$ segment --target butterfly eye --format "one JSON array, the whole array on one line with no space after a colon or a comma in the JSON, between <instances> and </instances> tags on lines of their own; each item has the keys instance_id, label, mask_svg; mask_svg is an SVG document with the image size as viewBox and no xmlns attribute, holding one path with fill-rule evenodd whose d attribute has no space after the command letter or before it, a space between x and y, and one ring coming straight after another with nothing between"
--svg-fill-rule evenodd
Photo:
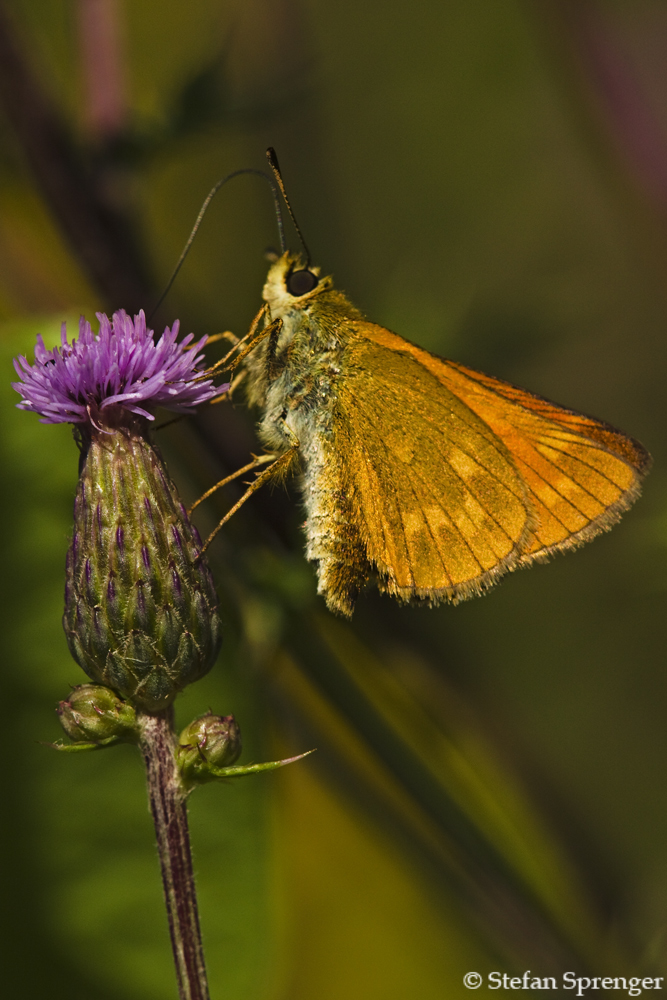
<instances>
[{"instance_id":1,"label":"butterfly eye","mask_svg":"<svg viewBox=\"0 0 667 1000\"><path fill-rule=\"evenodd\" d=\"M317 286L318 282L317 276L307 269L303 269L292 272L286 280L286 284L288 292L295 297L299 297L311 291Z\"/></svg>"}]
</instances>

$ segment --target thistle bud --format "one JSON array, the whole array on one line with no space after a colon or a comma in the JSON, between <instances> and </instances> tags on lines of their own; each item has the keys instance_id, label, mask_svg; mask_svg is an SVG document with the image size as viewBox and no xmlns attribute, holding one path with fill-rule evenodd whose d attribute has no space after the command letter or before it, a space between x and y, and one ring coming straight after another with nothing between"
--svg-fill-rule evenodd
<instances>
[{"instance_id":1,"label":"thistle bud","mask_svg":"<svg viewBox=\"0 0 667 1000\"><path fill-rule=\"evenodd\" d=\"M190 785L207 782L219 777L216 770L232 764L238 759L242 749L240 730L233 715L222 717L209 713L192 721L180 734L176 751L176 759L185 784Z\"/></svg>"},{"instance_id":2,"label":"thistle bud","mask_svg":"<svg viewBox=\"0 0 667 1000\"><path fill-rule=\"evenodd\" d=\"M155 449L148 440L145 422L122 411L123 427L93 429L84 445L85 455L75 502L73 539L67 556L64 626L69 647L74 659L94 681L107 685L149 712L164 709L179 691L208 672L218 653L221 635L216 594L207 564L201 557L201 542Z\"/></svg>"},{"instance_id":3,"label":"thistle bud","mask_svg":"<svg viewBox=\"0 0 667 1000\"><path fill-rule=\"evenodd\" d=\"M110 689L101 685L85 684L74 688L67 699L60 702L57 711L62 726L66 734L77 743L88 743L103 744L109 741L118 742L134 742L137 738L137 725L136 712L133 706L120 698Z\"/></svg>"}]
</instances>

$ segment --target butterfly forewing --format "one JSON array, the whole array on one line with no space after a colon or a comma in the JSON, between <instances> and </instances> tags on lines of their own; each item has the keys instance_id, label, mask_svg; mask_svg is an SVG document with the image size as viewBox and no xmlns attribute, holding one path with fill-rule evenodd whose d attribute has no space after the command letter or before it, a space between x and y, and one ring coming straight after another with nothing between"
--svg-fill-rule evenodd
<instances>
[{"instance_id":1,"label":"butterfly forewing","mask_svg":"<svg viewBox=\"0 0 667 1000\"><path fill-rule=\"evenodd\" d=\"M346 362L346 377L340 381L334 420L335 435L347 444L343 473L370 564L375 567L386 590L404 598L464 597L482 589L517 560L531 536L532 518L525 500L525 489L504 445L468 406L447 390L418 361L407 354L386 350L361 336L352 340Z\"/></svg>"}]
</instances>

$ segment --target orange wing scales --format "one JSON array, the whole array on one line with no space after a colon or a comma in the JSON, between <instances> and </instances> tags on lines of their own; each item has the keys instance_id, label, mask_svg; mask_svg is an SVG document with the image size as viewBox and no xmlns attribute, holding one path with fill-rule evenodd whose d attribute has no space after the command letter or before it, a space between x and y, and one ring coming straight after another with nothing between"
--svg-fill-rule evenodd
<instances>
[{"instance_id":1,"label":"orange wing scales","mask_svg":"<svg viewBox=\"0 0 667 1000\"><path fill-rule=\"evenodd\" d=\"M343 490L350 501L368 563L376 572L383 588L402 598L455 599L484 589L517 558L531 536L532 515L526 508L523 485L502 443L478 417L409 359L397 354L368 358L367 351L377 352L377 348L361 342L354 346L346 376L340 383L334 421L335 437L349 448L338 468ZM437 398L422 399L426 381L433 382ZM378 393L382 393L383 407L373 405ZM404 424L406 411L410 413L409 424Z\"/></svg>"},{"instance_id":2,"label":"orange wing scales","mask_svg":"<svg viewBox=\"0 0 667 1000\"><path fill-rule=\"evenodd\" d=\"M603 423L569 411L507 384L449 362L443 363L443 383L453 391L451 382L455 381L466 402L508 446L528 490L538 521L533 540L521 555L519 563L524 565L551 552L576 546L612 526L637 497L640 482L650 465L650 458L639 443Z\"/></svg>"},{"instance_id":3,"label":"orange wing scales","mask_svg":"<svg viewBox=\"0 0 667 1000\"><path fill-rule=\"evenodd\" d=\"M573 547L611 526L638 495L640 482L651 461L639 443L599 421L567 410L513 386L436 357L374 324L354 321L345 377L341 379L334 415L334 439L344 440L348 453L337 469L370 568L378 574L380 587L403 599L460 600L483 590L505 572L564 548Z\"/></svg>"}]
</instances>

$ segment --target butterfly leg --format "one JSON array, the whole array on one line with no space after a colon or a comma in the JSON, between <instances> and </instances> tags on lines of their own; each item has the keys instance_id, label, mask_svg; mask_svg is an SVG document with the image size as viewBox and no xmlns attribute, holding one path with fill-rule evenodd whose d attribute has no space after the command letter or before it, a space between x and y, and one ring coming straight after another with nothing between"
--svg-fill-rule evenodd
<instances>
[{"instance_id":1,"label":"butterfly leg","mask_svg":"<svg viewBox=\"0 0 667 1000\"><path fill-rule=\"evenodd\" d=\"M209 346L212 344L222 340L225 340L229 342L235 347L240 343L240 339L232 331L225 331L220 333L208 336L205 346ZM190 349L189 345L188 349Z\"/></svg>"},{"instance_id":2,"label":"butterfly leg","mask_svg":"<svg viewBox=\"0 0 667 1000\"><path fill-rule=\"evenodd\" d=\"M257 331L260 322L266 313L266 305L264 305L255 316L248 332L241 340L229 332L214 335L208 339L207 344L223 339L231 340L233 346L227 354L201 373L199 379L209 378L218 371L227 367L233 370L244 357L265 337L270 333L270 327L266 327L257 336ZM234 360L230 362L233 354L243 346L245 347Z\"/></svg>"},{"instance_id":3,"label":"butterfly leg","mask_svg":"<svg viewBox=\"0 0 667 1000\"><path fill-rule=\"evenodd\" d=\"M225 331L213 335L209 335L206 339L205 347L207 347L222 340L226 340L236 347L240 342L239 338L231 331ZM186 351L191 351L197 347L197 341L184 347Z\"/></svg>"},{"instance_id":4,"label":"butterfly leg","mask_svg":"<svg viewBox=\"0 0 667 1000\"><path fill-rule=\"evenodd\" d=\"M221 520L206 540L201 550L203 554L222 527L250 497L254 492L276 475L286 475L296 457L298 445L293 447L277 458L273 455L261 456L231 476L217 484L202 497L191 509L197 506L200 502L225 483L264 462L274 459L271 465L258 475L243 495Z\"/></svg>"},{"instance_id":5,"label":"butterfly leg","mask_svg":"<svg viewBox=\"0 0 667 1000\"><path fill-rule=\"evenodd\" d=\"M282 416L276 421L287 438L288 439L291 451L296 451L300 446L300 442L297 435L287 423L285 418Z\"/></svg>"},{"instance_id":6,"label":"butterfly leg","mask_svg":"<svg viewBox=\"0 0 667 1000\"><path fill-rule=\"evenodd\" d=\"M233 377L228 389L224 391L219 395L209 400L206 405L214 405L223 402L232 402L234 392L242 382L247 375L247 370L243 369L240 373Z\"/></svg>"},{"instance_id":7,"label":"butterfly leg","mask_svg":"<svg viewBox=\"0 0 667 1000\"><path fill-rule=\"evenodd\" d=\"M270 461L274 461L277 457L273 454L266 454L268 455L253 456L253 461L242 467L230 475L218 482L203 494L188 510L189 515L205 500L219 489L240 476L258 466Z\"/></svg>"},{"instance_id":8,"label":"butterfly leg","mask_svg":"<svg viewBox=\"0 0 667 1000\"><path fill-rule=\"evenodd\" d=\"M286 359L281 361L277 356L277 350L280 333L282 329L283 324L282 320L278 320L270 334L265 357L265 376L268 384L278 377Z\"/></svg>"},{"instance_id":9,"label":"butterfly leg","mask_svg":"<svg viewBox=\"0 0 667 1000\"><path fill-rule=\"evenodd\" d=\"M234 376L227 392L211 401L213 404L224 400L232 400L234 392L237 388L247 376L247 369L243 369L241 372Z\"/></svg>"},{"instance_id":10,"label":"butterfly leg","mask_svg":"<svg viewBox=\"0 0 667 1000\"><path fill-rule=\"evenodd\" d=\"M273 338L277 341L282 325L282 319L278 319L260 331L254 338L250 340L228 366L230 371L234 371L239 364L251 353L258 344L268 336L270 344Z\"/></svg>"}]
</instances>

